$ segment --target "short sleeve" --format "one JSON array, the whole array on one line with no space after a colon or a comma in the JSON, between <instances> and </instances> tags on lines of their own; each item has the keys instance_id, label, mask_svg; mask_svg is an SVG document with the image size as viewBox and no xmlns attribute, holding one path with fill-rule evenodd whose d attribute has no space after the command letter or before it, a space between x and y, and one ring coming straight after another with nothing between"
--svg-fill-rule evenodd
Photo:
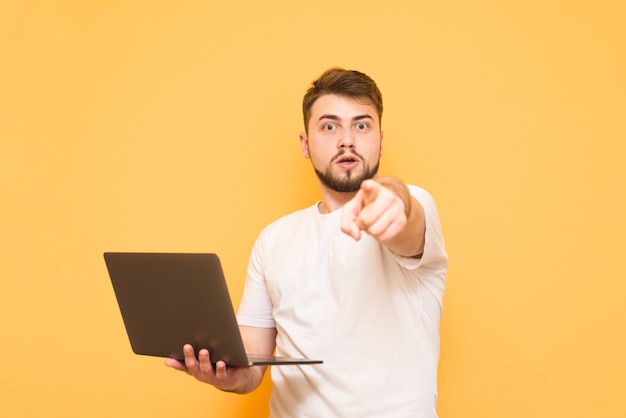
<instances>
[{"instance_id":1,"label":"short sleeve","mask_svg":"<svg viewBox=\"0 0 626 418\"><path fill-rule=\"evenodd\" d=\"M263 246L263 232L255 243L249 260L243 294L237 313L237 320L239 325L266 328L274 328L276 324L273 317L273 305L267 289L263 271L262 258Z\"/></svg>"},{"instance_id":2,"label":"short sleeve","mask_svg":"<svg viewBox=\"0 0 626 418\"><path fill-rule=\"evenodd\" d=\"M426 221L425 244L424 252L420 258L405 257L393 253L393 256L400 265L409 270L422 269L438 269L446 267L448 260L438 212L436 204L430 193L420 187L408 185L411 194L423 207Z\"/></svg>"}]
</instances>

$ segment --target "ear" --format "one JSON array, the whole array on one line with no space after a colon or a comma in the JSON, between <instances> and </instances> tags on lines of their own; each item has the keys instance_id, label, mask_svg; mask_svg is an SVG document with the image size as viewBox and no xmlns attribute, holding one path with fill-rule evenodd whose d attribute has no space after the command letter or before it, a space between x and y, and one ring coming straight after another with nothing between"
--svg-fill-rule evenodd
<instances>
[{"instance_id":1,"label":"ear","mask_svg":"<svg viewBox=\"0 0 626 418\"><path fill-rule=\"evenodd\" d=\"M384 131L381 130L380 133L380 152L379 156L382 156L383 154L383 143Z\"/></svg>"},{"instance_id":2,"label":"ear","mask_svg":"<svg viewBox=\"0 0 626 418\"><path fill-rule=\"evenodd\" d=\"M309 159L310 157L309 149L308 140L307 134L305 132L301 132L299 135L300 143L303 156L305 159Z\"/></svg>"}]
</instances>

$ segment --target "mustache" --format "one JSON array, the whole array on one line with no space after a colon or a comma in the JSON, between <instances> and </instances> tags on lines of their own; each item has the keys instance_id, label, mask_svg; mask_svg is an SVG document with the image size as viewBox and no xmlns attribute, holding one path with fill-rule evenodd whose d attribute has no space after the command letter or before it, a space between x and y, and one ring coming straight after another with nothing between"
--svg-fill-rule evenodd
<instances>
[{"instance_id":1,"label":"mustache","mask_svg":"<svg viewBox=\"0 0 626 418\"><path fill-rule=\"evenodd\" d=\"M356 157L361 161L363 161L363 157L356 151L355 150L351 150L341 149L332 159L332 161L335 162L339 160L345 156L347 154L352 155Z\"/></svg>"}]
</instances>

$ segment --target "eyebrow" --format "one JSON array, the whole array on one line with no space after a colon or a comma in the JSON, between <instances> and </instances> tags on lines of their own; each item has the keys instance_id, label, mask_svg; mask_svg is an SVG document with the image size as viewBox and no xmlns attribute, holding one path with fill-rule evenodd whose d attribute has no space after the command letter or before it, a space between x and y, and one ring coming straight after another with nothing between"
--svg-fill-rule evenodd
<instances>
[{"instance_id":1,"label":"eyebrow","mask_svg":"<svg viewBox=\"0 0 626 418\"><path fill-rule=\"evenodd\" d=\"M325 119L337 120L338 121L342 119L339 116L331 114L326 114L319 117L318 121ZM372 116L368 114L363 114L355 116L351 120L353 121L357 121L365 119L369 119L373 120Z\"/></svg>"}]
</instances>

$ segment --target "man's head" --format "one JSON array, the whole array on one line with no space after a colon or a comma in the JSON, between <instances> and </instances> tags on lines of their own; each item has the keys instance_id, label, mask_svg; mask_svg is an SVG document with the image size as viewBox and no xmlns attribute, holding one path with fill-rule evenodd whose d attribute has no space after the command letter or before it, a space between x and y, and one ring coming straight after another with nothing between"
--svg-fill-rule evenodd
<instances>
[{"instance_id":1,"label":"man's head","mask_svg":"<svg viewBox=\"0 0 626 418\"><path fill-rule=\"evenodd\" d=\"M379 125L382 121L383 103L381 93L373 79L362 72L335 67L327 70L316 80L312 82L311 86L306 93L303 100L303 114L305 131L308 132L310 118L311 116L311 109L316 100L323 95L332 94L371 102L375 107L377 111L379 120Z\"/></svg>"},{"instance_id":2,"label":"man's head","mask_svg":"<svg viewBox=\"0 0 626 418\"><path fill-rule=\"evenodd\" d=\"M362 181L374 177L377 172L382 151L382 143L383 133L380 126L380 120L382 113L382 95L373 80L363 73L332 68L315 81L304 97L303 107L306 132L300 133L300 138L303 156L311 161L316 174L323 188L334 192L351 193L358 191Z\"/></svg>"}]
</instances>

